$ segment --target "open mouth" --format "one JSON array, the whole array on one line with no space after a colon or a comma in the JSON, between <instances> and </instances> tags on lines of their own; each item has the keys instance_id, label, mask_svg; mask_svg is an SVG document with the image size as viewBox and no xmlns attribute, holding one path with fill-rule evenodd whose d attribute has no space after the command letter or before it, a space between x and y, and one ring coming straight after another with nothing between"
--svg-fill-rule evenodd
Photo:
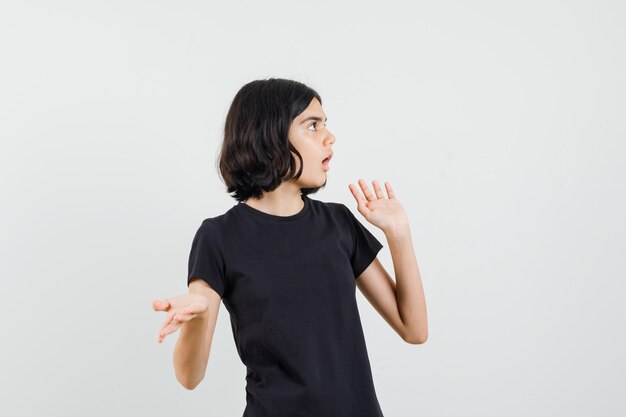
<instances>
[{"instance_id":1,"label":"open mouth","mask_svg":"<svg viewBox=\"0 0 626 417\"><path fill-rule=\"evenodd\" d=\"M324 169L328 170L329 168L329 163L332 158L332 155L326 158L322 161L322 166L323 164Z\"/></svg>"}]
</instances>

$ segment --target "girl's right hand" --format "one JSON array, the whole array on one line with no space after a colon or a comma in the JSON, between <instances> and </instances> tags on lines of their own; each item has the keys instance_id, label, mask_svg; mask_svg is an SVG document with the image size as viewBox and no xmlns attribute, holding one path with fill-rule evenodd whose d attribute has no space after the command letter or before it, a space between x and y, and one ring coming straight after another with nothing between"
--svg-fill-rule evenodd
<instances>
[{"instance_id":1,"label":"girl's right hand","mask_svg":"<svg viewBox=\"0 0 626 417\"><path fill-rule=\"evenodd\" d=\"M165 336L178 330L183 324L192 320L197 317L208 314L208 299L202 295L189 293L161 300L153 300L152 307L154 311L164 311L168 313L166 319L163 323L157 340L159 344L164 340Z\"/></svg>"}]
</instances>

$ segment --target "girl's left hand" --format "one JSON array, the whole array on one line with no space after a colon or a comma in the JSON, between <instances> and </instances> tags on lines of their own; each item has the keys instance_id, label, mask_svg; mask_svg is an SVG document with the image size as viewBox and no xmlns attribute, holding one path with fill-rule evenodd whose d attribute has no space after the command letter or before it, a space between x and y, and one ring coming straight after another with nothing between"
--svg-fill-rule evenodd
<instances>
[{"instance_id":1,"label":"girl's left hand","mask_svg":"<svg viewBox=\"0 0 626 417\"><path fill-rule=\"evenodd\" d=\"M365 218L370 223L384 231L385 233L399 227L408 227L409 222L406 214L400 202L395 196L389 182L384 182L388 197L385 197L377 181L372 181L374 192L370 190L365 180L359 179L358 183L364 195L360 193L357 187L350 183L349 188L358 204L357 209Z\"/></svg>"}]
</instances>

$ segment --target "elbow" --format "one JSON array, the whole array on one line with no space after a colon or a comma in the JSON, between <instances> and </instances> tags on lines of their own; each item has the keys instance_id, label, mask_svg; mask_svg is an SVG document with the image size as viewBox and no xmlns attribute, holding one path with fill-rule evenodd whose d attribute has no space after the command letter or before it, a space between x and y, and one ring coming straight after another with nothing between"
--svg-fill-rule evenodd
<instances>
[{"instance_id":1,"label":"elbow","mask_svg":"<svg viewBox=\"0 0 626 417\"><path fill-rule=\"evenodd\" d=\"M427 336L422 336L424 337L408 337L404 338L404 341L408 343L413 345L417 345L424 344L427 340Z\"/></svg>"},{"instance_id":2,"label":"elbow","mask_svg":"<svg viewBox=\"0 0 626 417\"><path fill-rule=\"evenodd\" d=\"M195 382L181 381L179 379L180 384L185 388L188 390L193 390L198 386L200 381Z\"/></svg>"},{"instance_id":3,"label":"elbow","mask_svg":"<svg viewBox=\"0 0 626 417\"><path fill-rule=\"evenodd\" d=\"M428 337L428 333L426 332L416 332L412 333L410 332L406 332L403 337L403 340L407 343L414 345L418 345L423 344L427 341Z\"/></svg>"},{"instance_id":4,"label":"elbow","mask_svg":"<svg viewBox=\"0 0 626 417\"><path fill-rule=\"evenodd\" d=\"M177 375L177 379L180 384L185 388L188 390L193 390L199 385L202 380L203 379L199 379L193 380L190 378L185 378Z\"/></svg>"},{"instance_id":5,"label":"elbow","mask_svg":"<svg viewBox=\"0 0 626 417\"><path fill-rule=\"evenodd\" d=\"M205 376L207 361L202 358L195 357L196 361L187 361L188 358L180 355L180 352L175 351L174 356L174 373L177 381L187 390L193 390L201 383ZM200 364L197 360L201 360Z\"/></svg>"}]
</instances>

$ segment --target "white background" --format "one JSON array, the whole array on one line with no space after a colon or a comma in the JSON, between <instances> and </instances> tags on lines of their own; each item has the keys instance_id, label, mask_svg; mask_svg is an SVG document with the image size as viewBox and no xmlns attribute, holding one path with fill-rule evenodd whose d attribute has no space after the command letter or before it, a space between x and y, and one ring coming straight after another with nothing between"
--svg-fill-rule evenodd
<instances>
[{"instance_id":1,"label":"white background","mask_svg":"<svg viewBox=\"0 0 626 417\"><path fill-rule=\"evenodd\" d=\"M329 127L337 137L327 187L312 198L346 203L364 224L347 184L358 179L389 181L410 216L412 234L427 300L430 339L423 345L410 345L402 341L359 293L359 303L378 396L385 416L616 416L625 414L625 327L626 99L626 7L622 1L343 2L3 1L0 6L1 331L0 358L0 416L240 416L245 405L245 368L237 356L226 309L221 308L206 378L193 392L182 387L174 376L172 354L177 334L155 342L165 314L151 311L151 300L186 292L187 259L193 236L202 219L222 213L235 204L218 178L215 163L226 112L239 87L252 80L279 76L304 82L321 93ZM379 256L391 274L394 270L382 231L366 225L386 245Z\"/></svg>"}]
</instances>

